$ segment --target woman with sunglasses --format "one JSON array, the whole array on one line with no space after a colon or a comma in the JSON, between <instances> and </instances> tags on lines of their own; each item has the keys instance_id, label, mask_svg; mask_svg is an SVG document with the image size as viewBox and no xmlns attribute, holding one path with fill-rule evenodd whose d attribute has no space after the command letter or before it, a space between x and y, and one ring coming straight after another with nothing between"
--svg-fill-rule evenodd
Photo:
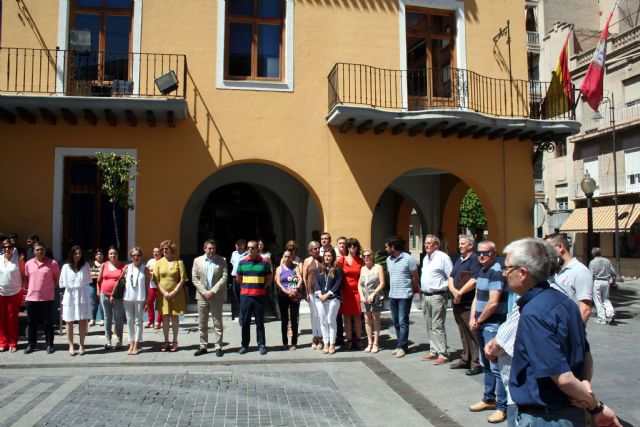
<instances>
[{"instance_id":1,"label":"woman with sunglasses","mask_svg":"<svg viewBox=\"0 0 640 427\"><path fill-rule=\"evenodd\" d=\"M337 331L337 323L336 321L340 307L340 284L342 280L342 269L336 262L336 255L332 247L324 252L322 259L322 263L318 269L317 278L314 288L314 292L316 296L316 305L321 328L324 345L323 350L323 354L334 354Z\"/></svg>"},{"instance_id":2,"label":"woman with sunglasses","mask_svg":"<svg viewBox=\"0 0 640 427\"><path fill-rule=\"evenodd\" d=\"M383 308L382 300L385 283L385 278L383 269L380 265L375 263L375 259L372 251L368 249L363 252L364 265L361 269L358 287L361 302L364 308L365 316L365 325L368 341L368 345L364 352L378 353L379 349L380 319L380 314Z\"/></svg>"},{"instance_id":3,"label":"woman with sunglasses","mask_svg":"<svg viewBox=\"0 0 640 427\"><path fill-rule=\"evenodd\" d=\"M170 240L165 240L159 245L165 257L156 262L152 276L160 291L160 295L158 295L156 304L163 317L162 323L164 338L164 344L161 348L161 352L176 352L178 349L179 315L186 311L186 304L184 291L183 287L187 279L185 268L183 261L177 258L177 247L175 243ZM169 335L170 323L173 333L173 340L171 346L169 343Z\"/></svg>"},{"instance_id":4,"label":"woman with sunglasses","mask_svg":"<svg viewBox=\"0 0 640 427\"><path fill-rule=\"evenodd\" d=\"M123 330L125 316L124 311L123 301L112 297L113 291L126 266L125 262L119 260L119 250L114 246L110 246L107 253L108 261L102 264L98 280L98 286L105 319L105 342L104 346L105 350L111 349L112 333L112 324L115 323L116 344L114 348L118 349L122 348Z\"/></svg>"},{"instance_id":5,"label":"woman with sunglasses","mask_svg":"<svg viewBox=\"0 0 640 427\"><path fill-rule=\"evenodd\" d=\"M68 351L71 356L76 356L73 332L73 324L78 321L79 329L79 354L84 356L85 352L84 345L88 327L88 322L91 317L91 298L90 293L91 275L89 265L85 260L81 247L76 245L71 248L68 255L67 262L61 269L59 284L60 288L65 289L62 304L62 317L66 324L66 331L69 347Z\"/></svg>"},{"instance_id":6,"label":"woman with sunglasses","mask_svg":"<svg viewBox=\"0 0 640 427\"><path fill-rule=\"evenodd\" d=\"M358 286L361 270L364 265L364 260L360 257L361 249L359 241L354 238L349 238L346 242L347 252L346 256L342 256L336 263L342 268L343 273L341 285L342 299L340 310L344 320L344 328L346 336L344 347L347 350L353 349L360 350L362 331L360 297Z\"/></svg>"},{"instance_id":7,"label":"woman with sunglasses","mask_svg":"<svg viewBox=\"0 0 640 427\"><path fill-rule=\"evenodd\" d=\"M129 347L127 353L129 355L136 355L140 352L139 345L142 339L143 325L143 317L146 310L147 298L149 294L150 278L150 274L148 269L142 262L142 250L138 247L133 247L130 252L130 257L132 261L126 268L126 279L125 291L123 301L127 322L128 329Z\"/></svg>"},{"instance_id":8,"label":"woman with sunglasses","mask_svg":"<svg viewBox=\"0 0 640 427\"><path fill-rule=\"evenodd\" d=\"M16 352L18 340L18 316L23 297L23 293L22 288L23 284L25 260L14 256L16 249L9 239L4 239L1 246L2 252L2 256L0 262L0 352L4 352L7 348L9 352Z\"/></svg>"}]
</instances>

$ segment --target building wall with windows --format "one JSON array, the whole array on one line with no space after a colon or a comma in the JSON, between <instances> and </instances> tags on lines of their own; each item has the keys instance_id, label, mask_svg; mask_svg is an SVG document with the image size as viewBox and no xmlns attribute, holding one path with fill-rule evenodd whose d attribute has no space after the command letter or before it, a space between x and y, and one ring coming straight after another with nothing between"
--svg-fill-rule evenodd
<instances>
[{"instance_id":1,"label":"building wall with windows","mask_svg":"<svg viewBox=\"0 0 640 427\"><path fill-rule=\"evenodd\" d=\"M358 237L364 246L382 246L377 235L408 232L375 223L376 214L388 202L396 216L404 199L410 201L421 219L422 232L443 233L454 248L458 216L447 214L460 200L455 186L473 187L483 203L489 219L489 236L501 247L511 240L530 235L533 198L531 155L533 130L527 138L502 138L506 131L474 133L480 129L441 120L442 128L427 136L430 124L415 136L407 128L397 134L389 128L378 134L363 127L342 133L340 127L328 125L328 75L337 63L363 64L386 70L404 70L407 65L406 13L415 12L448 17L448 28L442 25L438 43L425 53L430 62L443 68L461 67L492 78L508 79L508 47L504 38L494 44L493 37L510 19L512 76L516 79L527 79L524 20L520 5L497 1L417 0L320 2L313 0L275 2L281 7L282 20L262 19L240 14L232 20L218 15L232 6L230 0L180 2L137 0L131 2L130 50L137 52L186 55L186 65L157 64L157 70L175 69L180 78L179 89L171 97L185 89L184 120L177 114L170 120L156 110L154 127L145 114L130 118L127 108L114 105L133 99L146 101L143 87L159 75L148 62L153 57L129 55L124 74L136 84L121 97L108 86L116 120L111 120L100 106L95 116L78 113L74 125L57 109L50 123L35 112L34 124L12 109L0 126L10 164L0 170L0 182L16 182L5 189L13 206L2 211L0 226L24 235L36 231L53 246L57 256L69 242L69 212L63 211L82 204L69 205L64 162L67 157L90 157L97 151L119 150L133 154L139 162L135 190L135 210L121 215L128 247L137 244L148 250L161 239L169 238L181 243L183 253L197 254L201 238L211 234L221 241L241 237L226 230L253 204L247 194L254 189L264 211L252 209L246 220L253 224L256 215L268 215L272 223L264 229L276 235L279 242L293 237L305 243L315 228ZM23 0L2 3L2 47L67 49L76 1L42 2ZM252 188L224 193L226 206L216 206L211 194L227 185L242 183ZM96 56L91 69L105 80L108 67L122 58ZM259 26L281 26L262 33L265 45L246 43L249 28L254 39ZM88 99L59 92L58 97L90 107ZM144 108L155 109L166 100L154 94ZM382 196L389 189L401 196L398 202ZM214 215L218 230L209 228L207 215ZM425 184L438 190L428 197L422 193ZM262 224L242 229L245 238ZM102 37L115 37L113 43L126 43L106 30ZM280 42L279 50L268 44L275 36ZM95 96L96 84L92 80L90 95ZM231 30L231 22L246 25ZM16 89L11 95L29 95ZM448 115L446 103L438 109ZM433 87L443 81L429 80ZM228 73L232 61L235 72ZM233 206L234 199L244 207Z\"/></svg>"}]
</instances>

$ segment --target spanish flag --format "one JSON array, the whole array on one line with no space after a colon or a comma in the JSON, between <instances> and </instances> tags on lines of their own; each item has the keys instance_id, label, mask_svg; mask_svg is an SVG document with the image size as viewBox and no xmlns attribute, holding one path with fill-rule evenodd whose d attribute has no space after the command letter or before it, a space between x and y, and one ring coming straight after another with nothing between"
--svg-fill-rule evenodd
<instances>
[{"instance_id":1,"label":"spanish flag","mask_svg":"<svg viewBox=\"0 0 640 427\"><path fill-rule=\"evenodd\" d=\"M552 74L552 78L541 107L542 117L554 117L565 113L573 109L574 101L574 94L571 76L569 69L569 63L568 40L572 33L570 30L564 43L558 60L555 68Z\"/></svg>"}]
</instances>

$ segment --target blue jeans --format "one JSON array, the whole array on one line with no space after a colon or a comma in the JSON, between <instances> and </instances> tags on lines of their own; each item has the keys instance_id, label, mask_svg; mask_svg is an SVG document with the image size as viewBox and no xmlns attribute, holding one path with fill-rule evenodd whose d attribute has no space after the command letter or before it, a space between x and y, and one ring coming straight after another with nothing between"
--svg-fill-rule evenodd
<instances>
[{"instance_id":1,"label":"blue jeans","mask_svg":"<svg viewBox=\"0 0 640 427\"><path fill-rule=\"evenodd\" d=\"M401 348L406 351L408 348L409 324L409 316L413 298L390 298L389 302L392 318L393 320L397 338L397 348Z\"/></svg>"},{"instance_id":2,"label":"blue jeans","mask_svg":"<svg viewBox=\"0 0 640 427\"><path fill-rule=\"evenodd\" d=\"M586 426L586 422L585 411L575 407L566 407L568 408L547 411L541 410L528 411L527 409L519 410L516 420L516 425L520 427L573 427Z\"/></svg>"},{"instance_id":3,"label":"blue jeans","mask_svg":"<svg viewBox=\"0 0 640 427\"><path fill-rule=\"evenodd\" d=\"M104 319L102 306L98 297L96 288L96 284L92 282L88 285L90 297L92 312L92 320L99 321Z\"/></svg>"},{"instance_id":4,"label":"blue jeans","mask_svg":"<svg viewBox=\"0 0 640 427\"><path fill-rule=\"evenodd\" d=\"M265 296L252 296L240 295L240 319L242 320L241 331L241 346L247 348L248 348L250 340L250 328L252 315L254 316L256 325L257 339L258 346L265 346L266 344L265 338L264 317Z\"/></svg>"},{"instance_id":5,"label":"blue jeans","mask_svg":"<svg viewBox=\"0 0 640 427\"><path fill-rule=\"evenodd\" d=\"M498 365L490 362L484 352L485 344L496 336L499 324L495 323L488 323L480 326L477 336L481 362L484 369L484 387L483 402L489 403L495 401L497 405L497 410L507 411L507 398L499 367Z\"/></svg>"},{"instance_id":6,"label":"blue jeans","mask_svg":"<svg viewBox=\"0 0 640 427\"><path fill-rule=\"evenodd\" d=\"M507 427L516 427L516 420L518 413L517 405L513 404L514 405L507 405Z\"/></svg>"}]
</instances>

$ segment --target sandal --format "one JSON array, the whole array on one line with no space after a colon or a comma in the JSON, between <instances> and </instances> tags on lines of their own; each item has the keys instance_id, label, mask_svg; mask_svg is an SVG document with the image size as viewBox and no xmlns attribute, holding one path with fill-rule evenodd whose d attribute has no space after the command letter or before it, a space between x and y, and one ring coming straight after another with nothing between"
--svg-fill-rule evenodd
<instances>
[{"instance_id":1,"label":"sandal","mask_svg":"<svg viewBox=\"0 0 640 427\"><path fill-rule=\"evenodd\" d=\"M165 342L161 347L161 352L167 352L169 350L170 346L171 345L167 342Z\"/></svg>"},{"instance_id":2,"label":"sandal","mask_svg":"<svg viewBox=\"0 0 640 427\"><path fill-rule=\"evenodd\" d=\"M85 348L81 346L78 353L81 357L82 356L86 354Z\"/></svg>"},{"instance_id":3,"label":"sandal","mask_svg":"<svg viewBox=\"0 0 640 427\"><path fill-rule=\"evenodd\" d=\"M379 346L377 344L373 344L371 348L371 353L375 353L374 354L378 352L379 350Z\"/></svg>"},{"instance_id":4,"label":"sandal","mask_svg":"<svg viewBox=\"0 0 640 427\"><path fill-rule=\"evenodd\" d=\"M10 347L9 350L10 353L13 353L17 351L17 347Z\"/></svg>"},{"instance_id":5,"label":"sandal","mask_svg":"<svg viewBox=\"0 0 640 427\"><path fill-rule=\"evenodd\" d=\"M144 328L150 328L152 326L151 322L147 322L144 324Z\"/></svg>"},{"instance_id":6,"label":"sandal","mask_svg":"<svg viewBox=\"0 0 640 427\"><path fill-rule=\"evenodd\" d=\"M371 352L373 344L369 344L365 349L364 352L369 353Z\"/></svg>"},{"instance_id":7,"label":"sandal","mask_svg":"<svg viewBox=\"0 0 640 427\"><path fill-rule=\"evenodd\" d=\"M111 343L112 342L105 342L104 347L105 350L110 350L112 348Z\"/></svg>"},{"instance_id":8,"label":"sandal","mask_svg":"<svg viewBox=\"0 0 640 427\"><path fill-rule=\"evenodd\" d=\"M178 344L177 342L173 342L170 347L170 352L174 352L178 351Z\"/></svg>"}]
</instances>

